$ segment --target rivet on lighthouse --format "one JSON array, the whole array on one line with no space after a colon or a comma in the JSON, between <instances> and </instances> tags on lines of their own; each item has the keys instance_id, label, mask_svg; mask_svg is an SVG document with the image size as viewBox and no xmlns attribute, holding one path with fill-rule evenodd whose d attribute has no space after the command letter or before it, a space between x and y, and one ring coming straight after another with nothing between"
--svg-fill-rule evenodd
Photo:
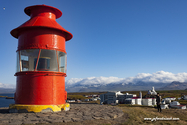
<instances>
[{"instance_id":1,"label":"rivet on lighthouse","mask_svg":"<svg viewBox=\"0 0 187 125\"><path fill-rule=\"evenodd\" d=\"M9 107L9 112L24 112L22 111L31 112L57 112L63 110L69 110L70 106L66 101L67 97L67 93L65 90L66 64L66 58L65 41L72 39L72 34L59 25L56 21L57 18L61 17L62 13L59 9L50 6L44 5L37 5L33 6L25 7L24 11L27 15L31 17L29 20L17 28L16 28L11 31L11 35L16 38L18 38L17 61L17 67L15 75L17 79L16 80L15 104L11 104Z\"/></svg>"}]
</instances>

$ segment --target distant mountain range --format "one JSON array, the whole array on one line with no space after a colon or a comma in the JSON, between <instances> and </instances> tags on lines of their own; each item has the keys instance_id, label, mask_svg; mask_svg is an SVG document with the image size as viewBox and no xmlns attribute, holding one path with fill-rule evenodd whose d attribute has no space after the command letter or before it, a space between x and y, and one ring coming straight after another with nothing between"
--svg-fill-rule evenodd
<instances>
[{"instance_id":1,"label":"distant mountain range","mask_svg":"<svg viewBox=\"0 0 187 125\"><path fill-rule=\"evenodd\" d=\"M15 85L10 84L6 84L0 83L0 94L5 93L14 93L15 91Z\"/></svg>"},{"instance_id":2,"label":"distant mountain range","mask_svg":"<svg viewBox=\"0 0 187 125\"><path fill-rule=\"evenodd\" d=\"M67 92L88 92L111 91L143 91L152 89L153 85L155 88L155 90L187 90L187 82L179 82L175 81L171 83L151 83L139 82L135 84L133 83L126 84L122 83L118 83L104 84L97 84L83 85L79 84L67 86L66 89ZM13 93L15 92L15 88L4 88L0 87L0 94L3 93Z\"/></svg>"},{"instance_id":3,"label":"distant mountain range","mask_svg":"<svg viewBox=\"0 0 187 125\"><path fill-rule=\"evenodd\" d=\"M159 89L164 90L187 90L187 82L181 82L175 81L170 84L165 86L165 87Z\"/></svg>"},{"instance_id":4,"label":"distant mountain range","mask_svg":"<svg viewBox=\"0 0 187 125\"><path fill-rule=\"evenodd\" d=\"M184 90L186 89L187 91L187 83L185 82L179 82L175 81L171 83L151 83L139 82L135 84L133 83L126 84L120 83L116 83L118 84L113 83L105 85L100 84L88 85L80 85L70 86L66 87L66 91L69 92L88 92L105 91L140 91L151 90L154 85L155 90Z\"/></svg>"},{"instance_id":5,"label":"distant mountain range","mask_svg":"<svg viewBox=\"0 0 187 125\"><path fill-rule=\"evenodd\" d=\"M85 92L98 91L122 91L145 90L149 90L154 86L156 90L161 90L172 89L170 90L179 89L183 89L183 90L187 88L185 85L184 81L187 81L187 73L182 73L174 74L170 72L160 71L158 71L158 72L150 74L151 73L140 73L138 74L134 77L123 78L113 77L98 77L78 78L73 78L66 81L66 91L69 92L82 92L87 91ZM178 81L178 84L177 82L172 82L174 81Z\"/></svg>"},{"instance_id":6,"label":"distant mountain range","mask_svg":"<svg viewBox=\"0 0 187 125\"><path fill-rule=\"evenodd\" d=\"M10 88L0 88L0 94L13 93L15 92L15 87L14 89Z\"/></svg>"},{"instance_id":7,"label":"distant mountain range","mask_svg":"<svg viewBox=\"0 0 187 125\"><path fill-rule=\"evenodd\" d=\"M160 87L164 87L166 85L170 85L165 83L164 84L162 83L145 83L135 84L131 83L127 84L120 83L114 84L116 83L112 83L110 84L102 85L102 84L86 85L82 85L68 86L66 87L66 91L69 92L88 92L105 91L137 91L148 90L152 89L152 86L154 86L157 91Z\"/></svg>"},{"instance_id":8,"label":"distant mountain range","mask_svg":"<svg viewBox=\"0 0 187 125\"><path fill-rule=\"evenodd\" d=\"M86 92L105 91L137 91L148 90L152 89L152 86L154 86L156 91L157 90L183 90L187 89L187 82L183 82L187 80L187 73L182 73L174 74L170 72L160 71L158 71L158 72L150 74L151 73L140 73L138 74L134 77L123 78L113 77L98 77L78 78L72 78L66 81L66 91L69 92ZM0 83L0 93L9 92L14 92L16 87L9 84L4 84Z\"/></svg>"}]
</instances>

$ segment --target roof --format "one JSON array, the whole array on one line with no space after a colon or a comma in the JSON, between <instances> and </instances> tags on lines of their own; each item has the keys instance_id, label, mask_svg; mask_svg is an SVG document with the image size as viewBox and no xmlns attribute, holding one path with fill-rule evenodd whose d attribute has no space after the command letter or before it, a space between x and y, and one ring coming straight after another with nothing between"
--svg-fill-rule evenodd
<instances>
[{"instance_id":1,"label":"roof","mask_svg":"<svg viewBox=\"0 0 187 125\"><path fill-rule=\"evenodd\" d=\"M24 11L28 16L31 16L32 11L31 13L31 11L35 9L41 9L39 8L44 7L48 9L48 11L52 11L56 16L56 19L62 16L62 12L58 9L54 7L45 5L46 4L41 4L43 5L38 5L30 6L25 8Z\"/></svg>"},{"instance_id":2,"label":"roof","mask_svg":"<svg viewBox=\"0 0 187 125\"><path fill-rule=\"evenodd\" d=\"M139 97L134 97L131 99L142 99Z\"/></svg>"},{"instance_id":3,"label":"roof","mask_svg":"<svg viewBox=\"0 0 187 125\"><path fill-rule=\"evenodd\" d=\"M44 5L36 5L34 6L30 6L25 8L25 10L24 10L27 15L31 16L31 19L30 19L26 22L20 26L16 28L11 31L11 35L16 38L18 38L20 34L21 31L25 31L31 28L37 28L35 27L44 28L48 28L56 30L65 35L65 37L66 41L70 40L73 36L71 33L64 29L61 25L57 23L55 19L61 17L62 13L59 9L50 6Z\"/></svg>"},{"instance_id":4,"label":"roof","mask_svg":"<svg viewBox=\"0 0 187 125\"><path fill-rule=\"evenodd\" d=\"M173 106L182 107L187 105L171 105Z\"/></svg>"}]
</instances>

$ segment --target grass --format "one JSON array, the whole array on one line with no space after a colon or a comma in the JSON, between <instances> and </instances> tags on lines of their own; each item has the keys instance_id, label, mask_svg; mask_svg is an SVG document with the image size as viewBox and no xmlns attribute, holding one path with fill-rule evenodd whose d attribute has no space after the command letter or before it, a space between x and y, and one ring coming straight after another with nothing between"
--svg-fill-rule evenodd
<instances>
[{"instance_id":1,"label":"grass","mask_svg":"<svg viewBox=\"0 0 187 125\"><path fill-rule=\"evenodd\" d=\"M187 124L187 117L186 119L187 114L187 110L175 109L163 109L161 113L157 111L157 109L153 107L138 106L136 105L132 106L123 104L118 105L118 107L123 110L123 112L128 114L129 118L127 121L127 122L121 124L127 125L126 124L134 125L141 124L149 124L160 125L160 124L167 125L165 124L174 125L183 125ZM171 118L169 117L176 118L180 118L180 120L178 121L145 121L144 118L157 118L155 117L159 118L163 118L161 117L167 118Z\"/></svg>"},{"instance_id":2,"label":"grass","mask_svg":"<svg viewBox=\"0 0 187 125\"><path fill-rule=\"evenodd\" d=\"M82 100L87 99L82 95L72 95L68 94L67 97L68 99L75 100L77 99Z\"/></svg>"},{"instance_id":3,"label":"grass","mask_svg":"<svg viewBox=\"0 0 187 125\"><path fill-rule=\"evenodd\" d=\"M187 100L176 100L182 105L187 105Z\"/></svg>"},{"instance_id":4,"label":"grass","mask_svg":"<svg viewBox=\"0 0 187 125\"><path fill-rule=\"evenodd\" d=\"M178 98L182 96L183 95L187 95L187 90L161 90L163 91L159 90L157 91L156 89L157 93L158 91L162 97L163 98L170 97L174 97ZM80 92L78 93L68 93L68 95L83 95L81 96L86 95L92 95L97 94L95 95L100 94L98 95L103 94L107 92ZM127 93L125 92L132 94L137 94L135 95L139 96L139 91L124 91L121 93ZM143 96L147 94L148 91L142 91L142 94Z\"/></svg>"},{"instance_id":5,"label":"grass","mask_svg":"<svg viewBox=\"0 0 187 125\"><path fill-rule=\"evenodd\" d=\"M187 90L165 90L161 91L156 91L159 92L162 98L171 97L179 98L180 97L183 95L187 95ZM68 93L67 98L68 96L68 100L69 99L77 100L75 99L84 100L89 98L84 97L84 95L92 95L97 94L95 95L100 94L98 95L103 94L107 92L89 92L91 93L87 92L81 92L77 93ZM127 93L133 94L137 94L135 95L139 96L139 91L128 91L124 92L121 93L124 93L129 92ZM181 105L187 105L187 100L179 100L177 99ZM142 95L146 95L147 93L147 91L142 91ZM97 102L98 104L100 103L98 102Z\"/></svg>"}]
</instances>

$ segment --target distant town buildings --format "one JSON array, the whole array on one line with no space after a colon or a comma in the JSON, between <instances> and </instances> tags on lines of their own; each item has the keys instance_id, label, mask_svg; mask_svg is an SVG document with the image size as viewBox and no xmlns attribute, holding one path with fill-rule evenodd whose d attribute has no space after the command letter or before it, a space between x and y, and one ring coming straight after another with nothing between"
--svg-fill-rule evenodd
<instances>
[{"instance_id":1,"label":"distant town buildings","mask_svg":"<svg viewBox=\"0 0 187 125\"><path fill-rule=\"evenodd\" d=\"M187 100L187 95L183 95L181 98L181 99L186 100Z\"/></svg>"},{"instance_id":2,"label":"distant town buildings","mask_svg":"<svg viewBox=\"0 0 187 125\"><path fill-rule=\"evenodd\" d=\"M117 103L122 104L129 104L136 105L134 104L140 105L144 105L149 106L156 105L156 99L154 98L142 98L142 94L141 91L139 96L138 98L136 94L130 94L128 93L124 94L119 91L114 91L112 92L108 92L104 94L100 95L100 99L101 99L100 103L103 104L110 104L114 103L119 104Z\"/></svg>"},{"instance_id":3,"label":"distant town buildings","mask_svg":"<svg viewBox=\"0 0 187 125\"><path fill-rule=\"evenodd\" d=\"M156 98L142 98L142 94L141 91L138 98L137 95L133 94L129 94L129 93L124 94L119 91L110 91L112 92L108 92L104 94L100 95L100 104L112 104L110 105L117 104L126 104L139 105L152 106L156 105ZM161 108L164 109L166 109L170 107L182 109L186 109L186 105L180 105L180 103L176 101L173 101L177 99L174 97L166 97L168 98L163 99L161 104ZM148 91L147 95L151 95L151 97L156 97L157 93L154 88L153 86L152 89L153 90L148 90ZM183 96L183 99L187 99L187 96Z\"/></svg>"},{"instance_id":4,"label":"distant town buildings","mask_svg":"<svg viewBox=\"0 0 187 125\"><path fill-rule=\"evenodd\" d=\"M144 96L144 98L142 98L142 92L139 93L139 96L135 95L137 94L132 94L126 93L124 94L119 91L111 91L104 94L98 95L85 95L83 96L87 98L83 100L67 100L67 102L71 102L74 103L83 101L83 103L91 101L95 101L100 100L100 104L112 104L110 105L123 104L140 105L151 106L155 106L156 104L156 98L157 93L154 89L154 87L152 87L152 90L148 90L148 91L147 95L150 95L149 98L146 98L147 96ZM182 109L186 109L186 105L180 105L180 103L176 101L175 102L176 98L174 97L169 97L162 99L161 106L162 109L175 108ZM180 98L182 99L187 99L187 96L185 95Z\"/></svg>"}]
</instances>

